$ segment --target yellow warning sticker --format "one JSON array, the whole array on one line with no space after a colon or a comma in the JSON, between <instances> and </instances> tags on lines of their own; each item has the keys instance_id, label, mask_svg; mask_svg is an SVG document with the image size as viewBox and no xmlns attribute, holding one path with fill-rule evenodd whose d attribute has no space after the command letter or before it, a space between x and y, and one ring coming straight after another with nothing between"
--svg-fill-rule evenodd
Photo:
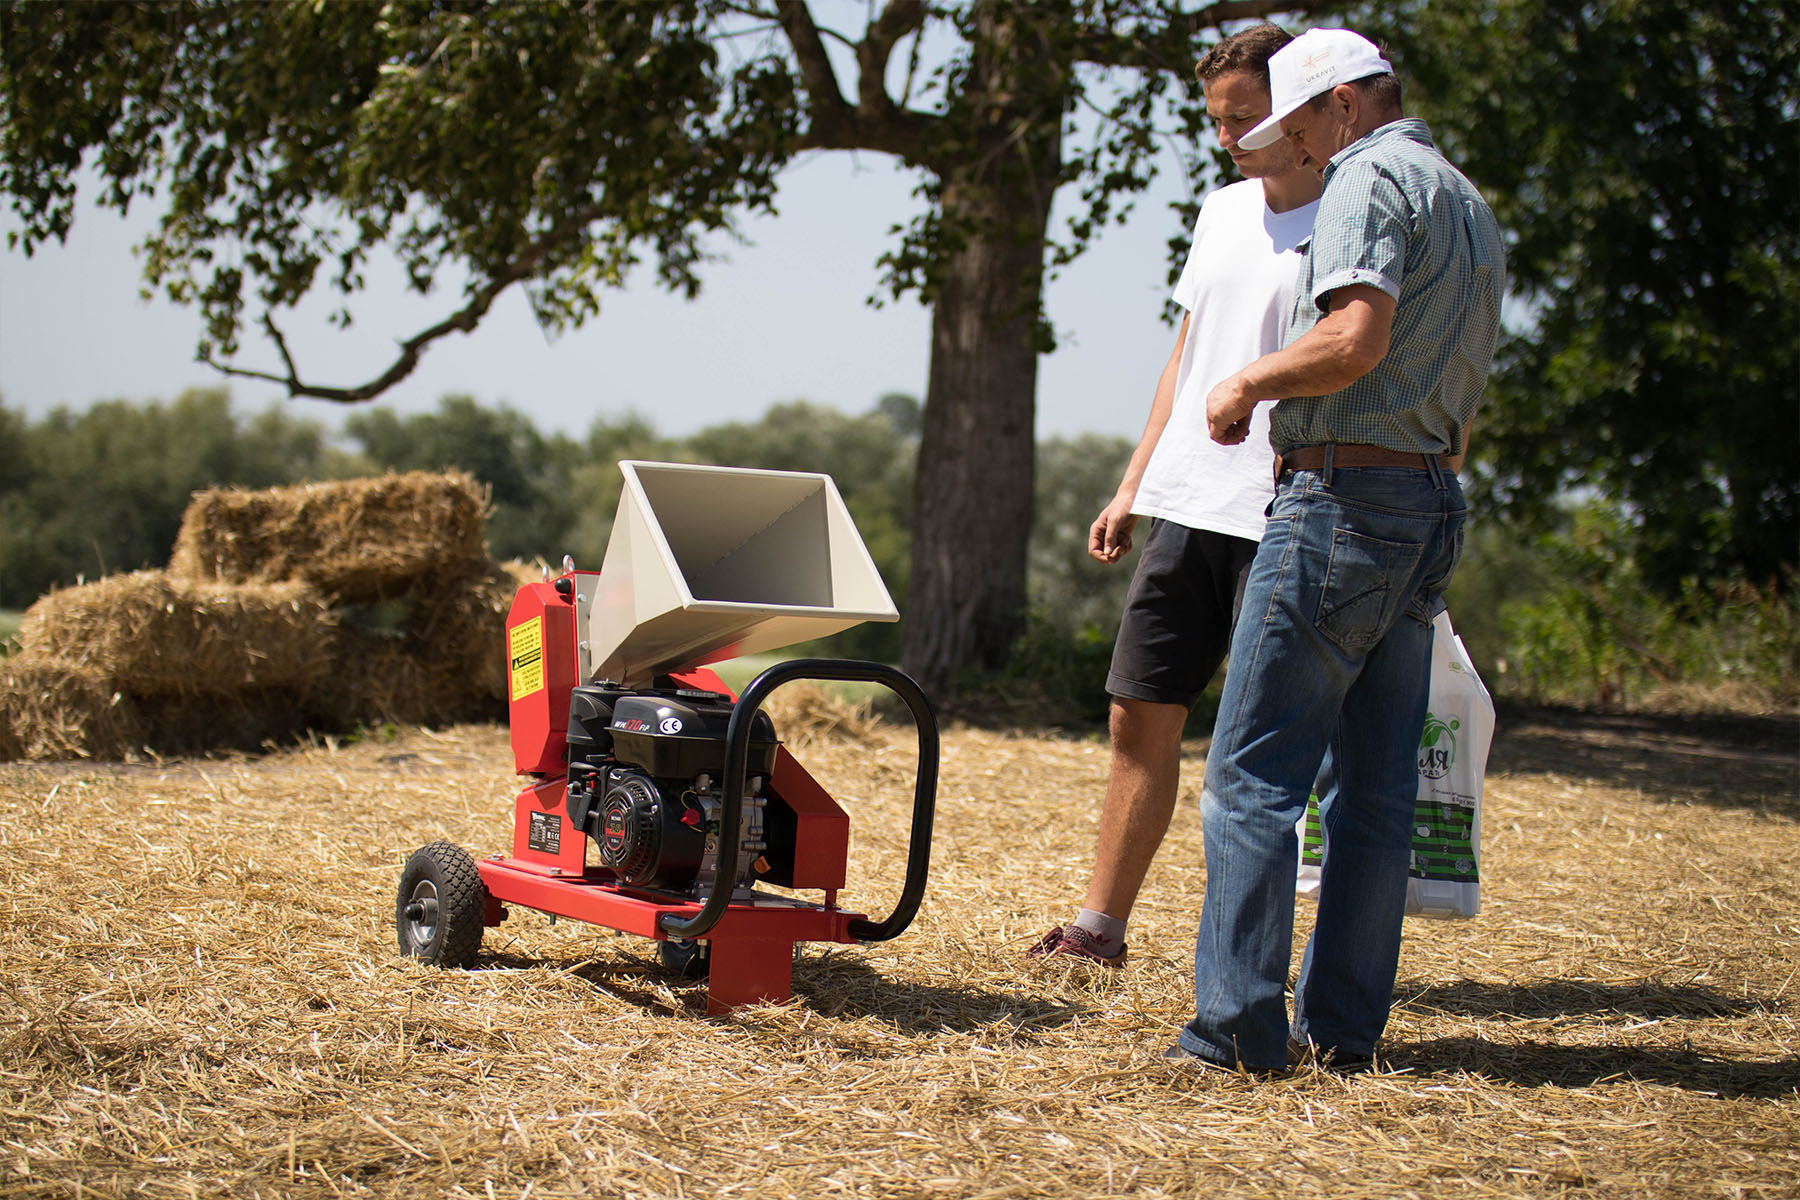
<instances>
[{"instance_id":1,"label":"yellow warning sticker","mask_svg":"<svg viewBox=\"0 0 1800 1200\"><path fill-rule=\"evenodd\" d=\"M515 702L546 688L543 648L542 617L537 617L514 627L508 632L509 679L511 700Z\"/></svg>"}]
</instances>

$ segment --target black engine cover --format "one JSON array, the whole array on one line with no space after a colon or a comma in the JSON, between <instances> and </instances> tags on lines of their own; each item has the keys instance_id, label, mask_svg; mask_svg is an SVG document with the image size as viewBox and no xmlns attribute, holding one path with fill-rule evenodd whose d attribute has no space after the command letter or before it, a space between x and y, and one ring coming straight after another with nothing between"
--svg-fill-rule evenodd
<instances>
[{"instance_id":1,"label":"black engine cover","mask_svg":"<svg viewBox=\"0 0 1800 1200\"><path fill-rule=\"evenodd\" d=\"M716 801L724 772L725 744L734 705L730 695L680 688L630 691L601 685L574 688L568 732L569 766L566 805L572 823L595 838L601 864L628 885L676 892L691 886L705 858L708 818L693 790L700 775L712 776L706 791ZM751 725L746 775L767 777L773 773L778 743L772 721L759 711Z\"/></svg>"},{"instance_id":2,"label":"black engine cover","mask_svg":"<svg viewBox=\"0 0 1800 1200\"><path fill-rule=\"evenodd\" d=\"M595 835L601 862L627 883L648 888L677 889L691 882L702 861L706 841L700 809L684 806L676 796L667 795L657 781L634 770L609 771L602 796L594 807Z\"/></svg>"},{"instance_id":3,"label":"black engine cover","mask_svg":"<svg viewBox=\"0 0 1800 1200\"><path fill-rule=\"evenodd\" d=\"M610 728L613 755L620 763L632 765L659 779L690 780L704 772L718 777L723 774L726 736L733 707L731 698L711 693L681 690L621 696L613 701ZM774 768L777 740L773 725L765 713L757 712L751 727L747 773L767 776Z\"/></svg>"}]
</instances>

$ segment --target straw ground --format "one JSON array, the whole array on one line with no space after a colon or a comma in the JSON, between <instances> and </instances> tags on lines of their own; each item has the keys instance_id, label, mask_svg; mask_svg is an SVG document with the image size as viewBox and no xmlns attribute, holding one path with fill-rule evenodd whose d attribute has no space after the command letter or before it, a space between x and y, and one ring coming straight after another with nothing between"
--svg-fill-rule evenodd
<instances>
[{"instance_id":1,"label":"straw ground","mask_svg":"<svg viewBox=\"0 0 1800 1200\"><path fill-rule=\"evenodd\" d=\"M795 1000L706 1019L700 987L662 973L649 942L520 910L488 935L475 970L441 972L395 956L391 899L404 855L441 836L483 855L506 847L513 781L504 728L467 726L250 757L123 764L0 765L0 1196L763 1197L1459 1196L1800 1197L1800 764L1792 720L1729 730L1664 721L1614 722L1504 714L1489 779L1485 910L1472 923L1412 922L1384 1058L1373 1074L1256 1079L1185 1069L1158 1058L1191 1001L1188 955L1203 871L1194 796L1204 744L1188 747L1185 800L1133 925L1133 964L1115 978L1022 963L1032 938L1069 913L1084 880L1107 755L1101 743L959 727L947 729L931 886L914 928L880 947L809 947L795 969ZM914 752L910 729L811 699L788 709L798 753L853 814L850 904L884 914L902 874Z\"/></svg>"}]
</instances>

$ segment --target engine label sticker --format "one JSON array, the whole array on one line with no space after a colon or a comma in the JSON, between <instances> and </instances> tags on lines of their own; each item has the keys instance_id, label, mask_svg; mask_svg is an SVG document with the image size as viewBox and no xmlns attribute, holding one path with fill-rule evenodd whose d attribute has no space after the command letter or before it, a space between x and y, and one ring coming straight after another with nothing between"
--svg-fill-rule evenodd
<instances>
[{"instance_id":1,"label":"engine label sticker","mask_svg":"<svg viewBox=\"0 0 1800 1200\"><path fill-rule=\"evenodd\" d=\"M546 685L543 651L542 617L536 617L508 630L508 666L511 700L515 702L544 689Z\"/></svg>"},{"instance_id":2,"label":"engine label sticker","mask_svg":"<svg viewBox=\"0 0 1800 1200\"><path fill-rule=\"evenodd\" d=\"M527 835L527 845L529 849L552 854L560 854L560 842L561 820L556 812L531 811L529 815Z\"/></svg>"}]
</instances>

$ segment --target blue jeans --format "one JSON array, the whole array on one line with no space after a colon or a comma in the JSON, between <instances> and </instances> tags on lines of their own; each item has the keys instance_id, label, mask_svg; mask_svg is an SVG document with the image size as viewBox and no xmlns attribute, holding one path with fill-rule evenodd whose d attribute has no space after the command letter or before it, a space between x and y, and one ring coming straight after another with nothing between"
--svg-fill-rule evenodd
<instances>
[{"instance_id":1,"label":"blue jeans","mask_svg":"<svg viewBox=\"0 0 1800 1200\"><path fill-rule=\"evenodd\" d=\"M1177 1036L1181 1047L1213 1062L1264 1071L1286 1067L1288 1035L1346 1057L1370 1054L1386 1023L1398 963L1417 783L1417 748L1428 700L1433 608L1460 558L1465 507L1458 481L1447 472L1382 467L1288 472L1280 482L1246 587L1206 768L1202 805L1207 876L1195 958L1196 1016ZM1284 996L1292 945L1298 843L1295 828L1328 751L1335 780L1320 810L1326 841L1315 931L1304 955L1291 1030Z\"/></svg>"}]
</instances>

